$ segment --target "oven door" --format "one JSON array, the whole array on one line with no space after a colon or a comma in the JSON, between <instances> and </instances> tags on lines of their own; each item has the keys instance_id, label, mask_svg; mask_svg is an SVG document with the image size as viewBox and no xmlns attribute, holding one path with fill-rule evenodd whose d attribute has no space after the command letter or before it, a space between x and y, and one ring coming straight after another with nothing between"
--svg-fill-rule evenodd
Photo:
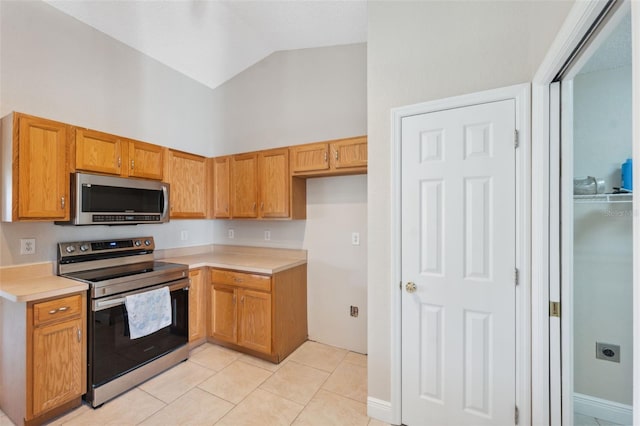
<instances>
[{"instance_id":1,"label":"oven door","mask_svg":"<svg viewBox=\"0 0 640 426\"><path fill-rule=\"evenodd\" d=\"M88 378L89 392L94 389L128 372L170 352L175 349L188 343L188 298L189 283L188 278L172 282L146 288L110 297L93 300L89 320L89 353ZM172 324L142 338L131 339L129 335L128 318L124 302L125 296L157 289L169 285L172 310Z\"/></svg>"}]
</instances>

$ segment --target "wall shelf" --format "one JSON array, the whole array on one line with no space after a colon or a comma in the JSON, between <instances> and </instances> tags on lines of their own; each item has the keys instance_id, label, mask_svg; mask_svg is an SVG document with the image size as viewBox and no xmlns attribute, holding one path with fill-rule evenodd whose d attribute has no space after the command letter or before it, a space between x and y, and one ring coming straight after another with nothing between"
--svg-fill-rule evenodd
<instances>
[{"instance_id":1,"label":"wall shelf","mask_svg":"<svg viewBox=\"0 0 640 426\"><path fill-rule=\"evenodd\" d=\"M581 195L574 195L574 202L577 203L631 203L633 199L632 193L621 193L619 194L603 194Z\"/></svg>"}]
</instances>

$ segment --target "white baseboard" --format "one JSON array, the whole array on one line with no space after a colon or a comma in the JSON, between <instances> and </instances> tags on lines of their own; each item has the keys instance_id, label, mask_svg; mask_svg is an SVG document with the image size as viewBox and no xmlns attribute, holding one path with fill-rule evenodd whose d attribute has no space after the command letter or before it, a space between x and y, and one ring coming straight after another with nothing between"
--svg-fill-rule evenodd
<instances>
[{"instance_id":1,"label":"white baseboard","mask_svg":"<svg viewBox=\"0 0 640 426\"><path fill-rule=\"evenodd\" d=\"M367 414L368 416L389 424L394 424L393 419L391 402L382 400L376 398L368 397L367 400Z\"/></svg>"},{"instance_id":2,"label":"white baseboard","mask_svg":"<svg viewBox=\"0 0 640 426\"><path fill-rule=\"evenodd\" d=\"M574 412L604 420L621 425L632 425L633 419L632 406L583 394L574 393Z\"/></svg>"}]
</instances>

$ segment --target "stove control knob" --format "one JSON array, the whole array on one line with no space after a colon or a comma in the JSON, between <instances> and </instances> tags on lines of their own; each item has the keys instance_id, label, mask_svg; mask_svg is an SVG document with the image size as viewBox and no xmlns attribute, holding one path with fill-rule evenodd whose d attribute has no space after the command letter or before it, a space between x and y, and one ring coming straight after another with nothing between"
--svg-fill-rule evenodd
<instances>
[{"instance_id":1,"label":"stove control knob","mask_svg":"<svg viewBox=\"0 0 640 426\"><path fill-rule=\"evenodd\" d=\"M137 240L134 242L135 246L139 246L141 245L141 241L139 240Z\"/></svg>"},{"instance_id":2,"label":"stove control knob","mask_svg":"<svg viewBox=\"0 0 640 426\"><path fill-rule=\"evenodd\" d=\"M85 252L89 249L89 246L85 244L82 244L80 247L80 251Z\"/></svg>"},{"instance_id":3,"label":"stove control knob","mask_svg":"<svg viewBox=\"0 0 640 426\"><path fill-rule=\"evenodd\" d=\"M69 253L73 253L75 250L74 246L67 246L65 249L66 252Z\"/></svg>"},{"instance_id":4,"label":"stove control knob","mask_svg":"<svg viewBox=\"0 0 640 426\"><path fill-rule=\"evenodd\" d=\"M147 239L147 240L144 241L145 246L149 246L151 245L151 241Z\"/></svg>"}]
</instances>

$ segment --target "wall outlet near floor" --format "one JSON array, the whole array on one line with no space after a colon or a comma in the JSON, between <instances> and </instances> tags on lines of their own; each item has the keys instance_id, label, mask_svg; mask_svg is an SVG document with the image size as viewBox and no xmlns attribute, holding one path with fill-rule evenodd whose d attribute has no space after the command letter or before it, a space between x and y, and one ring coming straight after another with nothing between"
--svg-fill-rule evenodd
<instances>
[{"instance_id":1,"label":"wall outlet near floor","mask_svg":"<svg viewBox=\"0 0 640 426\"><path fill-rule=\"evenodd\" d=\"M180 233L180 237L181 241L185 241L188 240L188 231L184 230L183 229Z\"/></svg>"},{"instance_id":2,"label":"wall outlet near floor","mask_svg":"<svg viewBox=\"0 0 640 426\"><path fill-rule=\"evenodd\" d=\"M351 239L352 245L360 245L360 234L357 232L353 232L352 235Z\"/></svg>"},{"instance_id":3,"label":"wall outlet near floor","mask_svg":"<svg viewBox=\"0 0 640 426\"><path fill-rule=\"evenodd\" d=\"M234 229L228 229L228 238L230 239L234 239Z\"/></svg>"},{"instance_id":4,"label":"wall outlet near floor","mask_svg":"<svg viewBox=\"0 0 640 426\"><path fill-rule=\"evenodd\" d=\"M596 342L596 358L599 359L610 361L618 363L620 362L620 346L601 342Z\"/></svg>"},{"instance_id":5,"label":"wall outlet near floor","mask_svg":"<svg viewBox=\"0 0 640 426\"><path fill-rule=\"evenodd\" d=\"M36 239L34 238L30 238L26 239L20 239L20 254L23 255L31 255L36 253Z\"/></svg>"},{"instance_id":6,"label":"wall outlet near floor","mask_svg":"<svg viewBox=\"0 0 640 426\"><path fill-rule=\"evenodd\" d=\"M264 233L264 239L265 241L269 241L271 238L271 234L269 230L265 230Z\"/></svg>"},{"instance_id":7,"label":"wall outlet near floor","mask_svg":"<svg viewBox=\"0 0 640 426\"><path fill-rule=\"evenodd\" d=\"M350 306L350 316L354 317L358 317L358 315L359 311L357 306Z\"/></svg>"}]
</instances>

